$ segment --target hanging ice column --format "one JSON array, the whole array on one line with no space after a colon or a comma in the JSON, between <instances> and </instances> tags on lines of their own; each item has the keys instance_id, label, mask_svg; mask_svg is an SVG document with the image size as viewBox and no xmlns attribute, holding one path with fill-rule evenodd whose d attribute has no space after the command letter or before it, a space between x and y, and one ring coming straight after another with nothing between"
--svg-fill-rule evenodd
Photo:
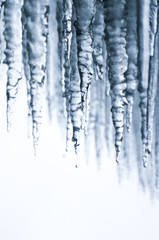
<instances>
[{"instance_id":1,"label":"hanging ice column","mask_svg":"<svg viewBox=\"0 0 159 240\"><path fill-rule=\"evenodd\" d=\"M66 98L66 102L67 120L66 140L66 150L68 150L68 146L71 139L72 131L71 127L72 128L70 112L69 95L70 94L67 94L69 82L70 82L70 54L72 35L72 0L64 0L63 3L63 28L64 46L64 86L63 85L64 97Z\"/></svg>"},{"instance_id":2,"label":"hanging ice column","mask_svg":"<svg viewBox=\"0 0 159 240\"><path fill-rule=\"evenodd\" d=\"M45 76L46 62L47 41L48 27L47 29L48 23L48 16L47 18L48 10L48 5L47 1L31 0L25 0L24 4L25 22L26 20L25 26L27 38L27 44L28 60L30 71L30 97L31 95L30 103L32 118L32 130L35 155L36 153L36 146L38 145L39 137L39 128L41 124L42 120L42 110L43 88Z\"/></svg>"},{"instance_id":3,"label":"hanging ice column","mask_svg":"<svg viewBox=\"0 0 159 240\"><path fill-rule=\"evenodd\" d=\"M87 131L87 126L89 113L90 95L90 85L92 80L93 74L93 59L92 55L93 51L92 46L92 23L94 15L95 0L87 1L89 0L73 0L74 3L76 11L76 17L77 19L75 23L77 39L78 57L78 65L80 77L80 87L82 99L82 109L83 115L82 126L85 130L85 134Z\"/></svg>"},{"instance_id":4,"label":"hanging ice column","mask_svg":"<svg viewBox=\"0 0 159 240\"><path fill-rule=\"evenodd\" d=\"M78 67L77 52L76 32L75 29L74 25L73 25L72 29L73 37L72 35L71 49L70 62L71 66L70 79L70 83L68 87L69 95L70 111L70 115L73 128L73 133L72 140L75 144L75 150L77 154L77 147L78 147L80 143L80 139L81 121L82 116L81 101L80 82ZM75 11L73 11L73 23L75 19Z\"/></svg>"},{"instance_id":5,"label":"hanging ice column","mask_svg":"<svg viewBox=\"0 0 159 240\"><path fill-rule=\"evenodd\" d=\"M122 29L126 27L125 26L124 12L125 8L125 1L123 0L120 1L116 0L108 1L105 1L106 19L106 37L108 56L109 77L111 92L110 90L112 109L111 107L113 123L115 128L115 136L116 158L117 163L119 159L119 155L121 151L121 146L123 137L124 123L124 105L128 103L125 97L126 88L126 84L124 74L127 69L127 62L128 58L126 52L126 42L125 38L127 33Z\"/></svg>"},{"instance_id":6,"label":"hanging ice column","mask_svg":"<svg viewBox=\"0 0 159 240\"><path fill-rule=\"evenodd\" d=\"M127 0L126 5L127 11L127 15L125 24L127 25L127 29L126 40L127 41L126 46L126 50L128 57L128 69L125 74L126 78L127 87L126 90L126 97L128 101L128 104L126 108L126 123L128 132L130 131L132 120L132 115L134 102L134 98L137 82L137 56L138 52L137 45L137 1L135 0Z\"/></svg>"},{"instance_id":7,"label":"hanging ice column","mask_svg":"<svg viewBox=\"0 0 159 240\"><path fill-rule=\"evenodd\" d=\"M142 137L143 153L143 163L146 168L147 164L147 153L148 155L147 147L148 141L147 120L147 94L148 86L149 66L149 15L149 10L150 4L149 0L140 0L142 1L138 1L138 46L139 50L138 59L139 87L138 88L140 95L140 99L141 119L141 133Z\"/></svg>"},{"instance_id":8,"label":"hanging ice column","mask_svg":"<svg viewBox=\"0 0 159 240\"><path fill-rule=\"evenodd\" d=\"M151 153L152 143L153 130L154 116L155 101L157 85L158 75L158 28L158 1L156 0L152 0L150 4L150 52L149 67L149 71L148 90L148 95L147 118L147 122L148 138L148 142L147 149L148 153Z\"/></svg>"},{"instance_id":9,"label":"hanging ice column","mask_svg":"<svg viewBox=\"0 0 159 240\"><path fill-rule=\"evenodd\" d=\"M18 90L18 85L19 81L22 77L21 73L22 67L22 30L21 15L21 11L22 1L20 0L6 0L4 7L4 36L6 43L6 48L4 52L6 56L5 60L3 61L8 65L7 78L7 85L6 89L7 99L7 127L8 131L10 130L11 122L12 115L15 101Z\"/></svg>"}]
</instances>

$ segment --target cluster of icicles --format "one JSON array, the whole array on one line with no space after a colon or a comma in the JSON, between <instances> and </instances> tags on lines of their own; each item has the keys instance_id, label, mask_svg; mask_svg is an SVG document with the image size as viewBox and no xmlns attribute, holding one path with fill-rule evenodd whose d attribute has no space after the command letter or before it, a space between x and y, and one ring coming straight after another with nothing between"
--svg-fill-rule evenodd
<instances>
[{"instance_id":1,"label":"cluster of icicles","mask_svg":"<svg viewBox=\"0 0 159 240\"><path fill-rule=\"evenodd\" d=\"M97 156L99 156L103 145L102 131L108 146L113 131L116 154L116 161L120 162L125 157L127 162L137 152L137 164L140 176L142 164L146 167L150 161L148 175L155 176L154 185L159 186L159 92L158 69L159 48L158 1L154 0L78 0L56 0L56 30L58 34L58 58L60 77L60 82L58 92L63 97L67 126L66 131L67 149L70 141L74 142L75 151L78 151L82 130L88 138L90 133L94 132ZM49 30L53 27L50 20L53 13L50 8L51 0L0 0L0 8L1 18L4 22L4 37L6 44L4 52L6 58L3 62L8 65L7 77L7 125L9 131L14 104L18 90L18 84L22 76L22 69L25 74L27 84L28 104L28 117L32 123L32 132L35 151L39 138L39 126L42 120L42 97L45 79L46 77L48 107L51 115L53 98L51 89L53 78L49 73L50 65L47 60L50 55L52 38ZM112 129L110 117L113 121L114 129Z\"/></svg>"}]
</instances>

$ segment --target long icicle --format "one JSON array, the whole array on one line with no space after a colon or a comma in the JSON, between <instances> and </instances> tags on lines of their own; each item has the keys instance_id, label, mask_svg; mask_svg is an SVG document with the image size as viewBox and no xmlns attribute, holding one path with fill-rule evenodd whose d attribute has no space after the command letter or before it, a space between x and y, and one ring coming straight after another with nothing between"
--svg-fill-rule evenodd
<instances>
[{"instance_id":1,"label":"long icicle","mask_svg":"<svg viewBox=\"0 0 159 240\"><path fill-rule=\"evenodd\" d=\"M30 91L31 99L30 103L32 116L32 129L34 149L34 154L36 154L36 147L39 141L39 128L41 124L42 118L42 104L43 88L45 76L46 62L47 40L48 29L47 28L47 19L48 7L47 2L40 1L36 0L34 2L30 0L25 0L24 5L24 10L26 21L25 27L27 32L27 46L28 56L30 71Z\"/></svg>"},{"instance_id":2,"label":"long icicle","mask_svg":"<svg viewBox=\"0 0 159 240\"><path fill-rule=\"evenodd\" d=\"M127 61L126 46L125 35L123 29L125 22L124 14L125 6L125 0L120 1L115 0L111 1L105 1L106 17L106 38L108 55L109 77L110 84L111 90L111 95L112 109L111 107L113 123L115 128L115 136L116 158L117 163L119 159L119 155L121 151L121 146L123 137L124 123L124 106L127 102L125 97L126 85L124 74L127 69Z\"/></svg>"},{"instance_id":3,"label":"long icicle","mask_svg":"<svg viewBox=\"0 0 159 240\"><path fill-rule=\"evenodd\" d=\"M4 31L4 36L6 43L6 48L4 52L6 56L5 60L3 61L8 65L7 78L7 85L6 89L7 99L7 130L9 131L11 126L13 110L18 90L18 85L19 81L22 77L22 30L21 15L21 11L22 1L20 0L8 0L5 2L4 9L4 24L5 22Z\"/></svg>"},{"instance_id":4,"label":"long icicle","mask_svg":"<svg viewBox=\"0 0 159 240\"><path fill-rule=\"evenodd\" d=\"M81 121L82 113L81 100L80 83L80 79L78 69L77 49L76 34L75 28L73 25L73 30L72 28L73 33L71 45L71 53L70 60L71 66L70 83L68 88L70 93L70 112L71 120L73 128L73 133L72 140L75 144L75 150L77 153L77 148L80 144L80 137ZM75 10L73 16L75 19Z\"/></svg>"},{"instance_id":5,"label":"long icicle","mask_svg":"<svg viewBox=\"0 0 159 240\"><path fill-rule=\"evenodd\" d=\"M27 118L28 124L27 123L28 130L27 128L28 132L28 137L30 137L31 130L32 116L32 112L31 114L32 110L30 104L31 99L30 92L30 82L29 84L30 78L30 73L29 62L27 48L27 32L25 28L26 27L23 27L23 32L22 39L23 47L22 51L23 55L23 59L24 73L26 81L27 95L28 114L28 120ZM22 20L23 26L25 26L26 22L24 11L24 8L22 8Z\"/></svg>"},{"instance_id":6,"label":"long icicle","mask_svg":"<svg viewBox=\"0 0 159 240\"><path fill-rule=\"evenodd\" d=\"M138 89L140 94L140 100L141 120L142 124L141 125L142 145L143 149L142 148L143 154L143 163L146 168L147 164L147 153L148 155L147 148L148 137L147 124L147 95L148 83L149 63L149 12L150 4L149 0L140 0L142 1L138 1L138 51L139 49L138 58L138 65L139 81L139 85Z\"/></svg>"},{"instance_id":7,"label":"long icicle","mask_svg":"<svg viewBox=\"0 0 159 240\"><path fill-rule=\"evenodd\" d=\"M127 31L126 40L127 42L126 46L126 50L128 57L128 69L125 75L126 77L127 88L126 89L126 96L128 103L127 107L126 108L126 122L128 133L130 130L132 119L132 114L134 102L134 96L136 88L137 82L137 56L138 52L137 45L137 4L136 0L127 0L126 7L127 5Z\"/></svg>"},{"instance_id":8,"label":"long icicle","mask_svg":"<svg viewBox=\"0 0 159 240\"><path fill-rule=\"evenodd\" d=\"M64 95L66 98L66 107L67 117L66 144L66 150L68 150L68 146L71 139L71 134L72 136L71 129L71 119L70 112L69 95L65 93L68 88L68 85L70 81L70 54L72 35L72 0L64 0L63 3L63 28L64 46L64 91Z\"/></svg>"},{"instance_id":9,"label":"long icicle","mask_svg":"<svg viewBox=\"0 0 159 240\"><path fill-rule=\"evenodd\" d=\"M82 97L82 109L83 113L82 128L84 128L86 134L87 130L88 118L89 114L90 96L90 87L93 75L93 59L92 55L93 51L92 44L92 23L94 15L94 12L95 0L90 1L84 0L79 1L77 0L72 1L74 2L76 10L76 14L77 18L75 26L76 26L77 41L78 55L78 65L80 76L81 81L80 85Z\"/></svg>"},{"instance_id":10,"label":"long icicle","mask_svg":"<svg viewBox=\"0 0 159 240\"><path fill-rule=\"evenodd\" d=\"M157 0L152 0L150 6L150 50L149 69L149 75L148 90L148 94L147 113L147 119L148 139L148 143L147 150L149 154L151 151L152 145L152 141L153 125L154 113L155 99L157 86L158 72L158 36L157 21L157 17L158 5Z\"/></svg>"}]
</instances>

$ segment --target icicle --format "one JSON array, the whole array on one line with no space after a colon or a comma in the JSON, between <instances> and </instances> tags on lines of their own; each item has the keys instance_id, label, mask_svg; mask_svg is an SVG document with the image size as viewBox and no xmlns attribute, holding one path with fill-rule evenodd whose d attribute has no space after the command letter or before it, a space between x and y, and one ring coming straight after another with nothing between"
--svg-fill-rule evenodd
<instances>
[{"instance_id":1,"label":"icicle","mask_svg":"<svg viewBox=\"0 0 159 240\"><path fill-rule=\"evenodd\" d=\"M85 0L77 1L79 0L74 0L74 2L76 10L76 14L77 18L75 26L76 26L77 39L78 55L78 66L80 75L81 83L80 83L82 98L82 107L83 115L82 126L85 130L86 132L87 119L88 114L89 116L89 100L90 102L89 96L90 86L93 74L93 60L92 55L93 51L92 46L92 36L91 32L92 24L92 20L94 16L94 10L95 0L89 1Z\"/></svg>"},{"instance_id":2,"label":"icicle","mask_svg":"<svg viewBox=\"0 0 159 240\"><path fill-rule=\"evenodd\" d=\"M151 151L152 141L153 123L154 113L155 99L157 86L158 70L158 42L157 23L157 2L156 0L152 0L150 6L150 50L149 69L149 73L148 92L147 119L148 139L148 143L147 150L149 154Z\"/></svg>"},{"instance_id":3,"label":"icicle","mask_svg":"<svg viewBox=\"0 0 159 240\"><path fill-rule=\"evenodd\" d=\"M138 39L139 37L138 44L139 53L138 56L138 61L139 81L139 85L138 89L140 93L140 104L142 124L141 127L142 140L143 150L143 163L146 168L147 164L147 142L148 138L147 125L147 94L148 82L149 62L149 4L149 0L140 0L142 1L138 1L138 17L139 21L138 22Z\"/></svg>"},{"instance_id":4,"label":"icicle","mask_svg":"<svg viewBox=\"0 0 159 240\"><path fill-rule=\"evenodd\" d=\"M54 103L54 97L53 99L54 93L53 79L52 68L53 65L52 60L53 62L52 54L53 54L55 49L52 48L52 39L56 39L54 38L56 37L52 36L53 32L53 24L54 26L56 22L55 17L55 4L56 3L52 2L52 5L50 1L50 7L49 5L50 10L49 11L53 14L48 14L47 19L48 17L48 26L47 26L49 34L47 40L47 47L46 64L46 92L47 108L48 112L49 120L51 123L53 113ZM55 56L54 57L55 59Z\"/></svg>"},{"instance_id":5,"label":"icicle","mask_svg":"<svg viewBox=\"0 0 159 240\"><path fill-rule=\"evenodd\" d=\"M4 36L6 43L6 48L4 52L6 56L5 60L3 61L8 65L7 78L8 76L6 93L7 95L7 129L9 132L11 125L13 109L16 98L16 97L18 90L18 85L19 81L22 77L21 73L22 67L22 34L21 13L21 9L22 1L20 0L8 0L5 2L4 9L4 24L5 22L4 31Z\"/></svg>"},{"instance_id":6,"label":"icicle","mask_svg":"<svg viewBox=\"0 0 159 240\"><path fill-rule=\"evenodd\" d=\"M113 121L115 129L115 137L116 157L116 161L119 162L119 156L121 149L121 145L123 136L124 122L124 106L127 102L125 96L126 85L124 75L127 69L127 61L126 48L125 33L122 28L125 23L124 14L125 2L124 0L120 1L115 0L111 1L106 1L105 5L106 11L106 36L108 56L109 74L109 79L111 88L112 116Z\"/></svg>"},{"instance_id":7,"label":"icicle","mask_svg":"<svg viewBox=\"0 0 159 240\"><path fill-rule=\"evenodd\" d=\"M23 52L23 60L24 72L26 80L27 93L27 97L28 113L28 137L30 137L32 117L31 111L32 111L30 104L31 100L30 89L30 82L29 84L30 78L30 73L29 62L27 48L27 32L25 28L23 27L22 41L23 45L22 54ZM26 23L25 15L24 14L24 9L22 9L22 22L24 27Z\"/></svg>"},{"instance_id":8,"label":"icicle","mask_svg":"<svg viewBox=\"0 0 159 240\"><path fill-rule=\"evenodd\" d=\"M64 47L63 36L63 26L62 22L63 16L63 7L62 0L57 0L56 7L56 17L57 23L58 39L58 50L59 64L60 76L61 88L64 93L64 87L63 66Z\"/></svg>"},{"instance_id":9,"label":"icicle","mask_svg":"<svg viewBox=\"0 0 159 240\"><path fill-rule=\"evenodd\" d=\"M126 111L126 122L128 133L130 130L132 119L132 114L134 102L134 96L136 88L137 80L137 56L138 52L137 47L137 4L136 0L127 0L127 31L126 40L127 42L126 46L126 50L128 57L128 69L125 75L126 77L127 88L126 91L126 97L128 101L128 103Z\"/></svg>"},{"instance_id":10,"label":"icicle","mask_svg":"<svg viewBox=\"0 0 159 240\"><path fill-rule=\"evenodd\" d=\"M42 114L42 106L43 88L45 76L46 62L47 40L48 29L47 28L47 20L48 7L47 2L35 0L36 1L25 0L24 5L24 9L25 17L26 21L25 28L27 32L27 47L29 63L30 73L30 88L31 102L30 102L32 117L32 129L34 148L34 152L36 155L36 146L38 145L39 137L39 128L41 124Z\"/></svg>"},{"instance_id":11,"label":"icicle","mask_svg":"<svg viewBox=\"0 0 159 240\"><path fill-rule=\"evenodd\" d=\"M81 106L81 98L80 85L80 81L78 69L77 63L78 64L77 56L77 52L76 33L74 25L72 30L73 32L73 33L71 45L71 51L70 62L71 66L70 83L68 87L69 92L70 94L70 98L69 103L70 101L70 112L73 129L73 134L72 141L75 142L75 150L77 153L77 149L80 144L80 138L81 120L82 115ZM74 19L75 17L75 13L74 11L73 18Z\"/></svg>"},{"instance_id":12,"label":"icicle","mask_svg":"<svg viewBox=\"0 0 159 240\"><path fill-rule=\"evenodd\" d=\"M67 149L68 147L71 134L70 129L71 131L71 120L70 113L69 98L68 100L69 96L70 95L66 94L66 90L68 90L68 85L70 81L70 53L72 34L72 0L64 0L63 3L63 29L64 47L64 86L64 90L63 88L64 93L64 97L66 97L66 102L67 120L67 126L66 141Z\"/></svg>"},{"instance_id":13,"label":"icicle","mask_svg":"<svg viewBox=\"0 0 159 240\"><path fill-rule=\"evenodd\" d=\"M96 0L96 11L92 29L93 31L93 58L95 66L95 78L96 80L101 79L99 80L103 79L103 47L104 29L104 8L103 1L99 0Z\"/></svg>"}]
</instances>

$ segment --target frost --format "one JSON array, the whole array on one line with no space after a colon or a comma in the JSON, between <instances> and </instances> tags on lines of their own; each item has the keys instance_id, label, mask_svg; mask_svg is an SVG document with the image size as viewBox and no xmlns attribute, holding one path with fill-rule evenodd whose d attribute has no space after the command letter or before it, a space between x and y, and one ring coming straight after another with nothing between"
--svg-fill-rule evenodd
<instances>
[{"instance_id":1,"label":"frost","mask_svg":"<svg viewBox=\"0 0 159 240\"><path fill-rule=\"evenodd\" d=\"M70 52L71 48L72 32L72 0L64 0L63 3L63 29L64 47L64 91L64 95L66 98L66 104L67 120L67 124L66 143L66 149L68 149L68 145L70 140L71 140L71 119L70 112L69 95L66 91L68 90L68 86L70 82Z\"/></svg>"}]
</instances>

